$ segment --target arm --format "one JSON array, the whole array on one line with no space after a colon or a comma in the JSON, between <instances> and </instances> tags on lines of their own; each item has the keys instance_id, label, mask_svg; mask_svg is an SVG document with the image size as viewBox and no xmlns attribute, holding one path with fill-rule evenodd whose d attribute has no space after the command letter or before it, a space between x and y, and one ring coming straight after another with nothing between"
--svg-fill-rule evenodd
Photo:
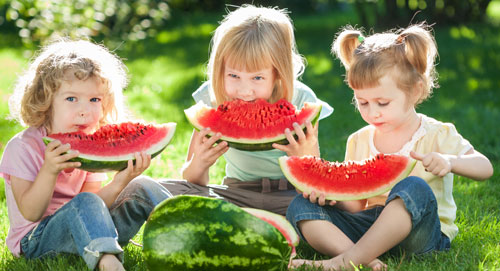
<instances>
[{"instance_id":1,"label":"arm","mask_svg":"<svg viewBox=\"0 0 500 271\"><path fill-rule=\"evenodd\" d=\"M149 167L151 160L151 155L150 155L143 152L135 154L135 166L132 160L129 160L127 167L123 170L116 173L112 181L105 185L104 187L100 188L101 182L86 183L82 190L88 190L95 193L102 198L108 208L112 205L120 193L133 179L141 174Z\"/></svg>"},{"instance_id":2,"label":"arm","mask_svg":"<svg viewBox=\"0 0 500 271\"><path fill-rule=\"evenodd\" d=\"M223 154L229 149L227 142L224 141L214 146L215 143L221 138L221 134L219 133L209 138L207 136L211 129L204 129L198 132L194 129L191 139L186 160L181 172L184 179L190 182L200 185L207 185L209 182L209 169L216 161Z\"/></svg>"},{"instance_id":3,"label":"arm","mask_svg":"<svg viewBox=\"0 0 500 271\"><path fill-rule=\"evenodd\" d=\"M56 140L47 145L45 152L44 161L41 168L33 182L11 176L11 185L13 194L17 205L24 218L30 221L34 222L41 219L49 204L52 197L58 174L62 170L81 166L79 162L67 162L68 160L78 156L78 152L72 152L66 153L70 148L69 144L62 145L60 141Z\"/></svg>"},{"instance_id":4,"label":"arm","mask_svg":"<svg viewBox=\"0 0 500 271\"><path fill-rule=\"evenodd\" d=\"M460 156L454 155L441 154L436 152L432 152L427 154L422 154L411 152L410 155L415 159L421 161L427 172L428 171L435 175L442 177L451 172L455 174L479 181L490 178L493 174L493 168L491 162L481 153L472 149Z\"/></svg>"}]
</instances>

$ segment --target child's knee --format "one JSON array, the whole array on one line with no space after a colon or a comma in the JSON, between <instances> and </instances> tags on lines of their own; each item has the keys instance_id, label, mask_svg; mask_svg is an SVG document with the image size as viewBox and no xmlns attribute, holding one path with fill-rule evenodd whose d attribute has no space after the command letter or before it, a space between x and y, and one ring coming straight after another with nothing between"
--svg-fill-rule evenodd
<instances>
[{"instance_id":1,"label":"child's knee","mask_svg":"<svg viewBox=\"0 0 500 271\"><path fill-rule=\"evenodd\" d=\"M104 202L101 197L94 193L88 192L82 192L78 194L70 201L75 208L82 209L104 208L108 209L107 208Z\"/></svg>"}]
</instances>

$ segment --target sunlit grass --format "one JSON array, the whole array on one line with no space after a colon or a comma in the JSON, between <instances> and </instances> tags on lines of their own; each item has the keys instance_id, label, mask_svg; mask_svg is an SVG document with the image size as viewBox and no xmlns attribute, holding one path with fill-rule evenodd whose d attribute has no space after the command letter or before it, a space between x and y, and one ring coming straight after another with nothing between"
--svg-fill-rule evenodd
<instances>
[{"instance_id":1,"label":"sunlit grass","mask_svg":"<svg viewBox=\"0 0 500 271\"><path fill-rule=\"evenodd\" d=\"M135 117L153 122L178 122L178 127L172 142L160 156L154 159L151 166L145 173L155 178L180 178L180 170L184 161L192 129L185 119L183 110L194 103L190 95L205 79L205 70L211 33L220 15L188 17L167 28L155 39L132 44L125 44L115 50L124 59L131 76L130 84L125 93L130 109ZM498 124L500 117L500 102L498 72L500 65L500 34L497 27L484 24L436 28L435 32L440 54L438 69L441 87L435 90L433 97L418 108L419 112L425 113L437 119L454 123L460 133L480 151L489 157L498 171L500 164L500 128ZM334 114L321 122L319 136L322 157L329 160L343 160L347 136L363 126L364 122L351 104L352 92L343 81L344 71L339 62L332 57L329 50L334 36L342 25L357 23L351 12L343 13L293 17L299 51L307 59L308 65L302 79L317 95L335 108ZM433 254L423 257L381 257L389 266L389 270L499 270L500 245L500 230L498 200L500 196L500 175L497 171L492 178L485 182L474 182L465 178L456 178L454 196L458 207L457 221L460 231L449 252ZM27 62L21 48L12 48L0 43L0 117L0 146L4 146L10 137L22 129L18 124L4 120L8 112L7 101L17 74L24 68ZM79 257L70 256L38 261L29 261L13 258L5 244L8 227L8 220L4 192L0 196L0 270L85 270L86 266ZM146 270L140 248L130 244L125 249L125 265L128 270ZM224 175L225 160L219 159L209 175L213 183L218 183ZM298 251L303 258L324 258L302 243ZM140 232L134 239L141 244L142 236ZM5 185L0 181L0 193ZM318 270L310 267L303 270Z\"/></svg>"}]
</instances>

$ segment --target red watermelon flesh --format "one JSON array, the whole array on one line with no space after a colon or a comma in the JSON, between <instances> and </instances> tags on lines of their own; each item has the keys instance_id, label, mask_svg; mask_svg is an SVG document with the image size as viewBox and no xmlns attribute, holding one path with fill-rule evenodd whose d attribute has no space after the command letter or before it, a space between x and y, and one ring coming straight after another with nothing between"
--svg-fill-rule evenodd
<instances>
[{"instance_id":1,"label":"red watermelon flesh","mask_svg":"<svg viewBox=\"0 0 500 271\"><path fill-rule=\"evenodd\" d=\"M292 252L291 257L293 258L296 254L295 248L299 243L299 237L292 225L287 221L285 217L265 210L252 208L242 208L242 209L255 216L267 222L277 228L285 238L288 242L289 246L292 247Z\"/></svg>"},{"instance_id":2,"label":"red watermelon flesh","mask_svg":"<svg viewBox=\"0 0 500 271\"><path fill-rule=\"evenodd\" d=\"M145 152L153 156L159 154L168 144L174 135L176 123L168 123L159 125L129 122L125 122L118 124L111 124L103 126L91 134L87 134L80 132L52 134L43 139L47 143L57 139L64 144L69 143L72 150L79 150L80 156L74 160L82 163L81 168L90 171L96 171L119 170L126 167L127 160L133 160L135 152Z\"/></svg>"},{"instance_id":3,"label":"red watermelon flesh","mask_svg":"<svg viewBox=\"0 0 500 271\"><path fill-rule=\"evenodd\" d=\"M186 116L193 126L199 130L209 127L211 131L210 135L217 133L223 134L221 140L227 141L231 147L250 150L257 150L272 149L271 143L286 139L284 132L286 128L290 129L293 133L293 123L296 122L304 128L307 121L314 123L318 118L321 110L321 105L313 103L305 103L301 110L297 110L294 105L287 101L282 99L275 103L269 103L263 99L259 99L251 102L247 102L240 100L235 100L226 102L220 105L217 109L206 106L202 101L185 111Z\"/></svg>"},{"instance_id":4,"label":"red watermelon flesh","mask_svg":"<svg viewBox=\"0 0 500 271\"><path fill-rule=\"evenodd\" d=\"M416 161L408 157L399 155L390 154L390 155L379 154L375 157L358 162L354 161L336 162L331 162L312 156L297 157L293 156L289 157L285 156L279 158L280 167L289 181L298 189L309 194L313 191L317 193L324 193L327 200L355 200L369 198L387 192L398 182L408 176L415 166Z\"/></svg>"}]
</instances>

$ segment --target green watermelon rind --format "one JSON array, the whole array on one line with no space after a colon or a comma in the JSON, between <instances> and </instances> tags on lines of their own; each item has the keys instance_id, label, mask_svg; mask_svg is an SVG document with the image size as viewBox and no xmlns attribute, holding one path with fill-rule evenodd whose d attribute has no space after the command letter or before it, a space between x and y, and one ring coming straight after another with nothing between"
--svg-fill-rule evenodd
<instances>
[{"instance_id":1,"label":"green watermelon rind","mask_svg":"<svg viewBox=\"0 0 500 271\"><path fill-rule=\"evenodd\" d=\"M222 136L220 140L217 141L217 143L224 141L228 142L228 146L239 150L250 151L262 151L271 150L275 149L271 146L275 143L283 145L287 145L289 143L284 133L275 137L269 138L262 138L257 140L251 139L237 139L225 136ZM198 131L202 130L203 128L196 120L197 113L200 108L210 108L203 103L199 101L197 104L185 110L184 110L186 117L193 127ZM310 117L303 122L300 126L305 133L307 130L305 123L309 120L313 126L314 126L319 119L320 113L321 113L322 105L318 103L309 103L307 102L303 105L313 106L314 110ZM292 128L291 131L295 139L299 138L298 137ZM208 137L212 137L215 133L211 132L208 135Z\"/></svg>"},{"instance_id":2,"label":"green watermelon rind","mask_svg":"<svg viewBox=\"0 0 500 271\"><path fill-rule=\"evenodd\" d=\"M290 245L296 247L299 243L300 239L297 233L293 227L286 218L278 214L273 213L265 210L254 208L244 207L242 209L259 218L264 218L271 220L278 225L281 229L285 231L286 235L282 233L286 239L287 235L290 239ZM270 224L274 226L271 222Z\"/></svg>"},{"instance_id":3,"label":"green watermelon rind","mask_svg":"<svg viewBox=\"0 0 500 271\"><path fill-rule=\"evenodd\" d=\"M148 270L285 270L291 254L291 250L286 239L277 229L266 222L250 214L233 204L219 199L198 196L180 195L165 200L156 206L148 219L144 228L143 241L143 253Z\"/></svg>"},{"instance_id":4,"label":"green watermelon rind","mask_svg":"<svg viewBox=\"0 0 500 271\"><path fill-rule=\"evenodd\" d=\"M357 200L365 199L379 195L380 195L390 190L400 181L407 177L415 167L417 161L411 158L408 158L408 162L406 167L396 178L375 190L363 193L352 194L344 193L333 193L325 191L320 191L312 187L308 186L296 179L291 172L287 163L287 160L291 157L285 156L279 157L279 164L282 171L289 182L296 188L304 193L310 194L314 190L317 194L324 193L325 195L325 199L330 200L342 201Z\"/></svg>"},{"instance_id":5,"label":"green watermelon rind","mask_svg":"<svg viewBox=\"0 0 500 271\"><path fill-rule=\"evenodd\" d=\"M121 155L118 157L100 157L93 155L80 154L78 157L69 160L67 161L74 162L81 162L79 169L91 172L99 172L120 171L126 168L130 159L135 165L135 160L134 153L131 153L127 155ZM176 127L176 123L168 123L161 125L168 128L168 133L165 138L147 150L144 151L152 156L150 157L153 158L160 154L168 145L174 136ZM47 136L43 137L43 141L46 145L55 140Z\"/></svg>"}]
</instances>

